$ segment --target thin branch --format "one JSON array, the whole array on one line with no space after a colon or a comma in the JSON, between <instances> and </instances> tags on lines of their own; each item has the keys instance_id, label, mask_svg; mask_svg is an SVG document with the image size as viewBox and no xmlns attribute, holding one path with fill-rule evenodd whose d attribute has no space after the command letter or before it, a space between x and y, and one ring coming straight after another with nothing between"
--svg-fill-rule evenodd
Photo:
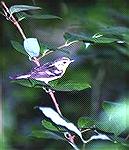
<instances>
[{"instance_id":1,"label":"thin branch","mask_svg":"<svg viewBox=\"0 0 129 150\"><path fill-rule=\"evenodd\" d=\"M1 3L3 7L5 10L4 11L5 15L3 16L6 16L6 19L12 22L17 28L25 41L26 37L19 23L13 15L13 14L10 13L9 9L3 0L2 2L1 0ZM9 17L7 15L8 13Z\"/></svg>"},{"instance_id":2,"label":"thin branch","mask_svg":"<svg viewBox=\"0 0 129 150\"><path fill-rule=\"evenodd\" d=\"M125 139L126 140L128 140L129 138L129 133Z\"/></svg>"},{"instance_id":3,"label":"thin branch","mask_svg":"<svg viewBox=\"0 0 129 150\"><path fill-rule=\"evenodd\" d=\"M54 94L56 92L50 89L47 89L43 87L43 90L45 90L45 92L49 94L53 102L58 113L62 116L62 113L61 112L58 104Z\"/></svg>"},{"instance_id":4,"label":"thin branch","mask_svg":"<svg viewBox=\"0 0 129 150\"><path fill-rule=\"evenodd\" d=\"M86 129L80 132L82 133L86 132L91 131L90 127L89 129Z\"/></svg>"},{"instance_id":5,"label":"thin branch","mask_svg":"<svg viewBox=\"0 0 129 150\"><path fill-rule=\"evenodd\" d=\"M26 38L25 33L24 34L23 30L20 25L16 18L12 15L14 14L10 14L12 13L10 12L8 7L7 6L4 1L1 1L1 5L3 6L3 16L8 20L14 24L22 36L22 37L25 41ZM32 61L38 66L40 66L40 63L38 58L34 57L33 57Z\"/></svg>"},{"instance_id":6,"label":"thin branch","mask_svg":"<svg viewBox=\"0 0 129 150\"><path fill-rule=\"evenodd\" d=\"M32 57L34 58L30 60L32 61L38 66L40 66L40 63L38 58L34 57Z\"/></svg>"},{"instance_id":7,"label":"thin branch","mask_svg":"<svg viewBox=\"0 0 129 150\"><path fill-rule=\"evenodd\" d=\"M76 43L80 41L76 40L71 42L66 41L65 44L58 47L57 48L57 49L61 49L65 47L67 47L73 44L74 43Z\"/></svg>"},{"instance_id":8,"label":"thin branch","mask_svg":"<svg viewBox=\"0 0 129 150\"><path fill-rule=\"evenodd\" d=\"M62 116L62 113L61 112L58 104L54 94L54 91L50 90L49 90L48 94L49 94L55 106L58 113Z\"/></svg>"}]
</instances>

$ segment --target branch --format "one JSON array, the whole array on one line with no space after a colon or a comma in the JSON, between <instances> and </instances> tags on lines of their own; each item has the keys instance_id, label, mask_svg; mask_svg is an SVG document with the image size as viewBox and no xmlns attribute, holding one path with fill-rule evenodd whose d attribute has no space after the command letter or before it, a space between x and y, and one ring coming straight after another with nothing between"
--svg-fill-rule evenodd
<instances>
[{"instance_id":1,"label":"branch","mask_svg":"<svg viewBox=\"0 0 129 150\"><path fill-rule=\"evenodd\" d=\"M1 4L3 8L3 15L6 19L14 24L22 36L22 37L25 41L26 38L25 33L24 34L23 30L20 25L16 18L13 16L13 13L12 15L9 9L3 0L2 2L1 0ZM33 57L32 61L38 66L40 66L40 64L39 59L38 59L35 57Z\"/></svg>"},{"instance_id":2,"label":"branch","mask_svg":"<svg viewBox=\"0 0 129 150\"><path fill-rule=\"evenodd\" d=\"M61 109L60 111L59 104L57 102L57 101L54 94L55 91L54 91L50 89L46 90L48 89L44 88L42 89L46 91L45 92L49 94L53 102L58 113L62 116Z\"/></svg>"},{"instance_id":3,"label":"branch","mask_svg":"<svg viewBox=\"0 0 129 150\"><path fill-rule=\"evenodd\" d=\"M5 16L7 20L11 21L17 28L25 41L26 37L19 23L14 16L10 13L9 9L3 0L2 2L1 0L1 4L3 7L4 14L3 15ZM8 15L9 15L9 16L8 17Z\"/></svg>"}]
</instances>

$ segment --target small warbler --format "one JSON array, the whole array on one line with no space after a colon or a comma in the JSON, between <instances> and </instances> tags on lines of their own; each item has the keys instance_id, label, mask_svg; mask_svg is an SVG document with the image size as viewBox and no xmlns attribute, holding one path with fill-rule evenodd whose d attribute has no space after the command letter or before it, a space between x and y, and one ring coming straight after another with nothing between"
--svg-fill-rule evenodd
<instances>
[{"instance_id":1,"label":"small warbler","mask_svg":"<svg viewBox=\"0 0 129 150\"><path fill-rule=\"evenodd\" d=\"M12 78L13 80L22 79L34 79L40 81L44 81L47 85L48 83L48 82L62 77L64 74L66 70L70 63L74 61L75 60L70 60L70 59L66 57L62 57L58 59L57 59L53 62L49 62L44 64L41 66L36 67L32 69L30 73L23 75L22 75Z\"/></svg>"}]
</instances>

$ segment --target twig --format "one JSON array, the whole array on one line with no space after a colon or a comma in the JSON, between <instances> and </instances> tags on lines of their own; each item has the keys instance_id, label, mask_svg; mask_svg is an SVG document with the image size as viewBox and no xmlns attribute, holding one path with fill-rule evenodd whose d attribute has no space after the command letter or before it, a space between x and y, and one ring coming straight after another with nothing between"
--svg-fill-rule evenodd
<instances>
[{"instance_id":1,"label":"twig","mask_svg":"<svg viewBox=\"0 0 129 150\"><path fill-rule=\"evenodd\" d=\"M82 133L86 132L91 131L90 127L89 129L86 129L80 132Z\"/></svg>"},{"instance_id":2,"label":"twig","mask_svg":"<svg viewBox=\"0 0 129 150\"><path fill-rule=\"evenodd\" d=\"M55 106L58 113L62 116L62 114L60 110L59 106L57 102L53 91L50 91L49 94Z\"/></svg>"},{"instance_id":3,"label":"twig","mask_svg":"<svg viewBox=\"0 0 129 150\"><path fill-rule=\"evenodd\" d=\"M58 47L57 48L57 49L61 49L65 47L67 47L73 44L74 43L80 42L77 40L71 42L67 42L69 41L67 40L64 45L62 45Z\"/></svg>"},{"instance_id":4,"label":"twig","mask_svg":"<svg viewBox=\"0 0 129 150\"><path fill-rule=\"evenodd\" d=\"M10 13L9 9L6 5L4 1L1 1L1 3L3 7L4 12L4 16L5 16L7 20L11 21L17 28L25 41L26 37L19 23L13 15L13 14ZM9 16L8 17L8 15L9 15Z\"/></svg>"},{"instance_id":5,"label":"twig","mask_svg":"<svg viewBox=\"0 0 129 150\"><path fill-rule=\"evenodd\" d=\"M129 133L125 139L126 140L128 140L129 138Z\"/></svg>"},{"instance_id":6,"label":"twig","mask_svg":"<svg viewBox=\"0 0 129 150\"><path fill-rule=\"evenodd\" d=\"M20 25L16 18L13 16L13 13L12 15L8 7L7 6L4 1L1 1L1 5L3 6L3 15L6 19L14 24L22 36L24 40L26 39L25 32L24 34L23 30ZM32 61L38 66L40 66L40 63L38 58L34 57L33 57Z\"/></svg>"},{"instance_id":7,"label":"twig","mask_svg":"<svg viewBox=\"0 0 129 150\"><path fill-rule=\"evenodd\" d=\"M53 102L58 113L62 116L62 113L61 112L58 104L54 94L55 91L54 91L50 89L47 90L47 89L43 87L43 90L45 90L45 92L49 94Z\"/></svg>"}]
</instances>

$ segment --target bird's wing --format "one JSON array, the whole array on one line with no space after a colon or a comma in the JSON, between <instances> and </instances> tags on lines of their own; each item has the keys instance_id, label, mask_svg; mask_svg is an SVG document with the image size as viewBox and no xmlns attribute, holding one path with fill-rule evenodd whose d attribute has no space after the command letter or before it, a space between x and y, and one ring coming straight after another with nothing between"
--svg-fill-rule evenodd
<instances>
[{"instance_id":1,"label":"bird's wing","mask_svg":"<svg viewBox=\"0 0 129 150\"><path fill-rule=\"evenodd\" d=\"M37 71L36 69L32 72L31 73L31 78L49 78L57 76L57 77L62 75L62 71L57 69L54 65L50 66L50 64L48 68L41 67L43 66L38 67Z\"/></svg>"},{"instance_id":2,"label":"bird's wing","mask_svg":"<svg viewBox=\"0 0 129 150\"><path fill-rule=\"evenodd\" d=\"M44 70L48 69L54 66L54 64L50 62L46 63L41 66L38 66L34 68L33 68L31 72L37 71Z\"/></svg>"}]
</instances>

